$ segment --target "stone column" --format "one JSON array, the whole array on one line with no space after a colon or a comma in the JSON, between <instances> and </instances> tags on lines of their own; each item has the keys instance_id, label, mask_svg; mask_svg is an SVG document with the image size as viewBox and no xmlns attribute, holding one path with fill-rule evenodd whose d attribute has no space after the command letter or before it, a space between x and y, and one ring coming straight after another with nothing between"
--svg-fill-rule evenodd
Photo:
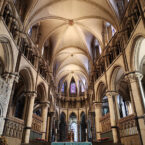
<instances>
[{"instance_id":1,"label":"stone column","mask_svg":"<svg viewBox=\"0 0 145 145\"><path fill-rule=\"evenodd\" d=\"M30 134L32 122L33 111L34 103L36 96L37 95L36 92L28 92L25 94L29 97L29 101L28 108L29 108L27 117L25 130L24 133L24 143L29 143Z\"/></svg>"},{"instance_id":2,"label":"stone column","mask_svg":"<svg viewBox=\"0 0 145 145\"><path fill-rule=\"evenodd\" d=\"M114 143L118 143L119 141L117 127L116 113L116 109L114 105L115 105L114 98L115 97L119 94L113 91L108 91L107 90L106 95L108 98L109 107L110 113L110 118L112 131L113 139Z\"/></svg>"},{"instance_id":3,"label":"stone column","mask_svg":"<svg viewBox=\"0 0 145 145\"><path fill-rule=\"evenodd\" d=\"M80 140L80 121L77 121L77 125L78 133L78 143Z\"/></svg>"},{"instance_id":4,"label":"stone column","mask_svg":"<svg viewBox=\"0 0 145 145\"><path fill-rule=\"evenodd\" d=\"M89 110L92 111L93 110L92 106L93 108L93 88L92 90L91 85L88 91L89 99Z\"/></svg>"},{"instance_id":5,"label":"stone column","mask_svg":"<svg viewBox=\"0 0 145 145\"><path fill-rule=\"evenodd\" d=\"M120 114L118 105L117 98L118 97L113 98L115 99L115 105L116 109L115 112L116 110L116 115L118 116L116 116L119 120L120 118Z\"/></svg>"},{"instance_id":6,"label":"stone column","mask_svg":"<svg viewBox=\"0 0 145 145\"><path fill-rule=\"evenodd\" d=\"M142 77L143 77L141 73L137 72L130 72L125 74L125 78L129 81L132 93L133 101L135 108L134 107L135 111L135 112L137 116L136 118L138 119L139 126L138 130L140 134L141 143L142 141L143 143L141 144L145 144L145 113L144 115L145 111L145 108L144 103L145 99L143 90L141 82Z\"/></svg>"},{"instance_id":7,"label":"stone column","mask_svg":"<svg viewBox=\"0 0 145 145\"><path fill-rule=\"evenodd\" d=\"M18 82L19 76L17 73L4 73L1 78L1 75L0 78L0 108L1 112L0 121L0 135L2 135L4 128L5 120L7 113L8 109L8 105L10 105L10 103L12 88L14 81Z\"/></svg>"},{"instance_id":8,"label":"stone column","mask_svg":"<svg viewBox=\"0 0 145 145\"><path fill-rule=\"evenodd\" d=\"M47 127L46 136L46 140L49 141L49 134L50 122L50 116L48 116L47 119Z\"/></svg>"},{"instance_id":9,"label":"stone column","mask_svg":"<svg viewBox=\"0 0 145 145\"><path fill-rule=\"evenodd\" d=\"M54 112L52 111L50 111L50 119L49 123L50 121L49 126L50 124L49 131L49 136L48 139L49 137L49 142L53 141L52 140L52 135L53 123L53 118Z\"/></svg>"},{"instance_id":10,"label":"stone column","mask_svg":"<svg viewBox=\"0 0 145 145\"><path fill-rule=\"evenodd\" d=\"M10 102L10 96L12 89L12 87L14 79L14 73L13 75L11 74L12 75L5 73L7 74L5 74L1 77L0 75L0 108L1 112L0 121L0 135L2 135L4 127L6 115L8 110L9 100Z\"/></svg>"},{"instance_id":11,"label":"stone column","mask_svg":"<svg viewBox=\"0 0 145 145\"><path fill-rule=\"evenodd\" d=\"M42 117L43 121L42 128L42 139L46 139L46 134L47 120L47 116L49 104L49 102L43 102L42 111Z\"/></svg>"},{"instance_id":12,"label":"stone column","mask_svg":"<svg viewBox=\"0 0 145 145\"><path fill-rule=\"evenodd\" d=\"M94 102L95 106L95 120L96 132L96 136L97 140L101 139L101 132L100 123L100 119L102 115L101 108L102 110L102 103Z\"/></svg>"}]
</instances>

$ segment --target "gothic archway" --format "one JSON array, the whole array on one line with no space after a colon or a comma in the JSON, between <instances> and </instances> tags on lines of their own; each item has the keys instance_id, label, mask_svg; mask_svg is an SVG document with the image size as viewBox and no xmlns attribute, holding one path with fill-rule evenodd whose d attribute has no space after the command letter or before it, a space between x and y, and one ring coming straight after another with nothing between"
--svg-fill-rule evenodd
<instances>
[{"instance_id":1,"label":"gothic archway","mask_svg":"<svg viewBox=\"0 0 145 145\"><path fill-rule=\"evenodd\" d=\"M80 130L80 140L81 142L86 141L86 132L87 128L86 121L86 117L84 112L82 112L81 115Z\"/></svg>"},{"instance_id":2,"label":"gothic archway","mask_svg":"<svg viewBox=\"0 0 145 145\"><path fill-rule=\"evenodd\" d=\"M13 99L13 108L14 116L20 119L24 119L24 115L25 117L24 112L26 111L24 111L26 108L25 104L26 100L25 91L26 93L27 87L25 81L25 80L24 76L20 74L19 82L17 83L15 89Z\"/></svg>"},{"instance_id":3,"label":"gothic archway","mask_svg":"<svg viewBox=\"0 0 145 145\"><path fill-rule=\"evenodd\" d=\"M72 131L73 131L74 138L73 139L75 142L78 141L78 130L77 121L77 117L75 113L71 113L70 117L69 118L69 127L70 125L69 130Z\"/></svg>"},{"instance_id":4,"label":"gothic archway","mask_svg":"<svg viewBox=\"0 0 145 145\"><path fill-rule=\"evenodd\" d=\"M115 99L115 102L117 106L117 110L119 110L115 113L118 115L118 118L122 118L132 114L133 112L133 110L131 100L130 92L128 84L124 77L124 71L122 67L118 66L116 68L115 66L113 73L112 72L112 77L111 81L112 79L111 87L112 85L112 90L116 90L118 93L118 94Z\"/></svg>"},{"instance_id":5,"label":"gothic archway","mask_svg":"<svg viewBox=\"0 0 145 145\"><path fill-rule=\"evenodd\" d=\"M59 141L66 141L67 137L66 139L67 135L67 131L66 120L66 116L64 112L62 112L60 116L60 121L59 128L59 132L60 136L59 137Z\"/></svg>"}]
</instances>

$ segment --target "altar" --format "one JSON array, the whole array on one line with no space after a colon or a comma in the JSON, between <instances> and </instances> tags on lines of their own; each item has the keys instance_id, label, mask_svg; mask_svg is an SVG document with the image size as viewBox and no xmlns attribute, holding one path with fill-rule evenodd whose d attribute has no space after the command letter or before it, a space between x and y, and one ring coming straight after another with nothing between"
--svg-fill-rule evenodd
<instances>
[{"instance_id":1,"label":"altar","mask_svg":"<svg viewBox=\"0 0 145 145\"><path fill-rule=\"evenodd\" d=\"M92 145L92 143L90 142L52 142L51 145Z\"/></svg>"}]
</instances>

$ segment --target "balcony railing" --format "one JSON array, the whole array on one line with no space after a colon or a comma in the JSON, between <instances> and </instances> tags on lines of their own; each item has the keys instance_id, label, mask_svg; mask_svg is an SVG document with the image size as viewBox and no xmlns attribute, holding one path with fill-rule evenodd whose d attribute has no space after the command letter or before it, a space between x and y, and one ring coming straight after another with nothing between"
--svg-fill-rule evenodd
<instances>
[{"instance_id":1,"label":"balcony railing","mask_svg":"<svg viewBox=\"0 0 145 145\"><path fill-rule=\"evenodd\" d=\"M37 115L33 114L32 126L32 130L36 132L41 133L42 129L42 125L43 121L41 117Z\"/></svg>"},{"instance_id":2,"label":"balcony railing","mask_svg":"<svg viewBox=\"0 0 145 145\"><path fill-rule=\"evenodd\" d=\"M133 115L129 115L131 116L128 116L119 120L118 123L118 125L121 138L122 137L133 135L137 135L138 133L136 125L135 116Z\"/></svg>"},{"instance_id":3,"label":"balcony railing","mask_svg":"<svg viewBox=\"0 0 145 145\"><path fill-rule=\"evenodd\" d=\"M22 137L24 125L24 121L14 117L10 117L6 119L4 131L4 135L10 137L18 138L21 139Z\"/></svg>"},{"instance_id":4,"label":"balcony railing","mask_svg":"<svg viewBox=\"0 0 145 145\"><path fill-rule=\"evenodd\" d=\"M103 116L100 120L101 127L102 129L102 133L105 133L111 131L111 125L110 118L110 114L108 113L107 115Z\"/></svg>"}]
</instances>

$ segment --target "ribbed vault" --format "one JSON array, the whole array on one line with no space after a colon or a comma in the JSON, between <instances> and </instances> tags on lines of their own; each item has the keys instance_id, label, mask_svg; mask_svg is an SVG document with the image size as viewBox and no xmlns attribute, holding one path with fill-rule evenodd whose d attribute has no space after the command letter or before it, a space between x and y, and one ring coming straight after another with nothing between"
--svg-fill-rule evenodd
<instances>
[{"instance_id":1,"label":"ribbed vault","mask_svg":"<svg viewBox=\"0 0 145 145\"><path fill-rule=\"evenodd\" d=\"M92 42L95 38L97 40L100 47L102 50L104 47L104 42L102 34L103 34L104 24L107 23L111 24L118 31L119 17L118 11L114 0L46 0L40 1L36 1L31 3L31 6L28 11L30 15L26 15L25 22L25 30L28 31L31 27L35 25L39 25L40 36L39 38L38 47L41 52L47 40L51 46L48 48L51 49L51 53L50 68L54 76L54 80L58 86L58 84L61 79L64 81L70 80L73 76L76 80L84 82L89 83L90 74L93 70L93 59Z\"/></svg>"}]
</instances>

